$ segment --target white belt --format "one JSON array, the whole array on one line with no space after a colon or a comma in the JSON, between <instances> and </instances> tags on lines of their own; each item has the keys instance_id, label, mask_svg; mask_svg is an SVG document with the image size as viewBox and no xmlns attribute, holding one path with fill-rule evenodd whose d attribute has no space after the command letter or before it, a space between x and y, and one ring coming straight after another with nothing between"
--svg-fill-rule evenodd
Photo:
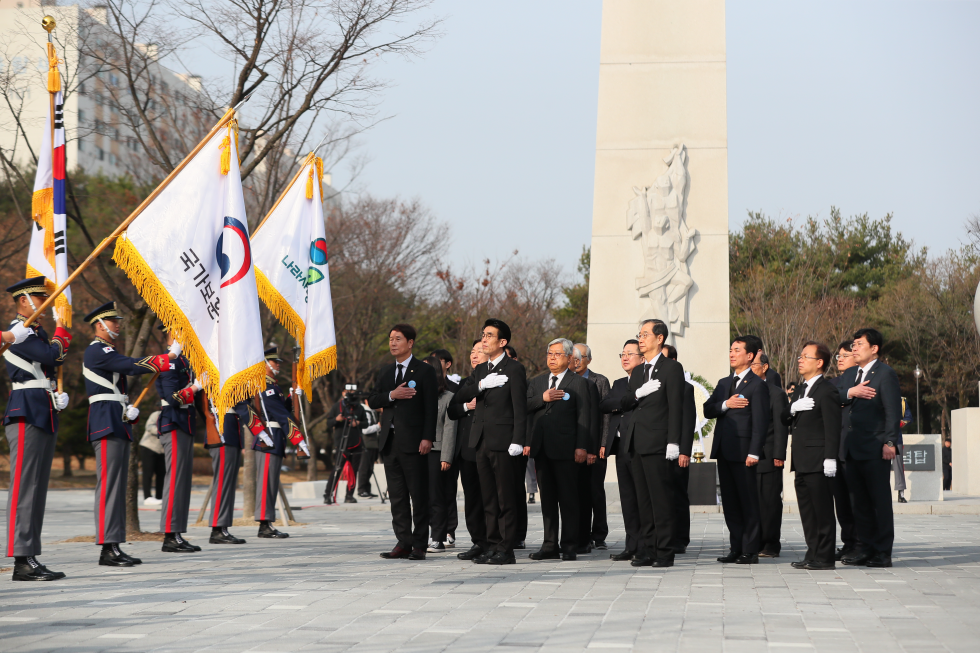
<instances>
[{"instance_id":1,"label":"white belt","mask_svg":"<svg viewBox=\"0 0 980 653\"><path fill-rule=\"evenodd\" d=\"M30 380L32 381L20 382L12 382L12 390L38 389L42 389L50 392L52 389L52 384L50 380Z\"/></svg>"},{"instance_id":2,"label":"white belt","mask_svg":"<svg viewBox=\"0 0 980 653\"><path fill-rule=\"evenodd\" d=\"M128 404L129 399L127 395L119 394L111 394L107 393L105 394L101 394L93 395L88 398L90 405L98 402L109 401L113 401L118 402L124 405Z\"/></svg>"},{"instance_id":3,"label":"white belt","mask_svg":"<svg viewBox=\"0 0 980 653\"><path fill-rule=\"evenodd\" d=\"M170 404L166 401L168 400L161 399L161 407L164 408L170 407ZM179 409L188 407L190 405L179 405L175 408Z\"/></svg>"},{"instance_id":4,"label":"white belt","mask_svg":"<svg viewBox=\"0 0 980 653\"><path fill-rule=\"evenodd\" d=\"M225 415L234 414L235 414L236 410L235 412L234 408L226 408Z\"/></svg>"},{"instance_id":5,"label":"white belt","mask_svg":"<svg viewBox=\"0 0 980 653\"><path fill-rule=\"evenodd\" d=\"M277 422L272 421L269 421L265 423L268 428L281 428L280 424Z\"/></svg>"}]
</instances>

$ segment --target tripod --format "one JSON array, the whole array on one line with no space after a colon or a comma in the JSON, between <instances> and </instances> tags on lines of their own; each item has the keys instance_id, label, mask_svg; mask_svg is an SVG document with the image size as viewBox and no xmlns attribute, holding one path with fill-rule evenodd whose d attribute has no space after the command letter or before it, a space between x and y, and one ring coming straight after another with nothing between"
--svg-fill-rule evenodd
<instances>
[{"instance_id":1,"label":"tripod","mask_svg":"<svg viewBox=\"0 0 980 653\"><path fill-rule=\"evenodd\" d=\"M333 468L324 493L324 503L328 505L336 503L336 491L339 480L339 476L342 470L346 458L345 454L354 416L343 414L347 412L345 404L342 414L344 418L344 425L340 441L338 445Z\"/></svg>"}]
</instances>

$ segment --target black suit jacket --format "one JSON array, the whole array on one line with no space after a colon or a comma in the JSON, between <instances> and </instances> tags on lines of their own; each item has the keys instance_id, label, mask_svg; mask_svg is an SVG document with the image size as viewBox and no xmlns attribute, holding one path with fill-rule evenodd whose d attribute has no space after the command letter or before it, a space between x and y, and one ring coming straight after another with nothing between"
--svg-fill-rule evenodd
<instances>
[{"instance_id":1,"label":"black suit jacket","mask_svg":"<svg viewBox=\"0 0 980 653\"><path fill-rule=\"evenodd\" d=\"M609 416L598 411L598 406L601 401L606 398L610 391L611 385L608 378L603 375L592 370L589 370L587 380L591 382L596 386L598 393L598 399L595 403L593 408L597 415L600 429L596 443L596 449L589 453L598 453L598 447L601 447L607 438L609 422Z\"/></svg>"},{"instance_id":2,"label":"black suit jacket","mask_svg":"<svg viewBox=\"0 0 980 653\"><path fill-rule=\"evenodd\" d=\"M543 394L550 386L550 372L535 377L528 382L527 407L529 422L530 456L535 456L542 452L551 460L573 460L575 449L584 449L589 453L593 442L592 428L595 422L593 415L597 410L593 405L591 394L594 390L595 384L568 370L557 387L567 393L569 399L548 402L544 401Z\"/></svg>"},{"instance_id":3,"label":"black suit jacket","mask_svg":"<svg viewBox=\"0 0 980 653\"><path fill-rule=\"evenodd\" d=\"M478 383L489 374L487 363L479 365L471 376L473 382L460 388L453 397L453 403L464 404L476 397L477 402L469 437L471 446L476 450L481 439L485 437L490 451L506 451L512 443L526 446L527 413L526 407L527 397L527 382L525 368L519 362L505 355L493 372L507 375L508 381L504 386L481 391Z\"/></svg>"},{"instance_id":4,"label":"black suit jacket","mask_svg":"<svg viewBox=\"0 0 980 653\"><path fill-rule=\"evenodd\" d=\"M767 381L770 393L770 400L771 418L764 446L765 457L758 463L757 472L761 473L777 471L783 469L775 467L774 460L777 459L785 461L788 442L788 435L787 426L782 419L784 410L788 410L789 402L785 391L780 387Z\"/></svg>"},{"instance_id":5,"label":"black suit jacket","mask_svg":"<svg viewBox=\"0 0 980 653\"><path fill-rule=\"evenodd\" d=\"M696 406L694 394L694 387L689 383L685 382L684 395L682 431L679 449L681 455L690 456L692 455L697 417Z\"/></svg>"},{"instance_id":6,"label":"black suit jacket","mask_svg":"<svg viewBox=\"0 0 980 653\"><path fill-rule=\"evenodd\" d=\"M645 382L643 372L645 363L634 369L629 381L629 392L622 399L622 408L632 410L631 418L623 435L621 444L627 452L642 454L665 454L667 443L681 445L683 420L684 387L688 385L685 379L683 368L678 362L660 355L649 378L661 380L661 386L657 391L637 400L634 392Z\"/></svg>"},{"instance_id":7,"label":"black suit jacket","mask_svg":"<svg viewBox=\"0 0 980 653\"><path fill-rule=\"evenodd\" d=\"M383 408L379 438L379 448L384 451L393 424L395 440L393 446L399 451L405 453L418 452L419 446L422 440L434 441L438 414L438 395L436 374L434 368L413 355L403 378L403 383L415 382L416 393L412 398L392 401L388 394L395 389L396 369L394 362L383 368L376 379L373 391L369 397L369 406L374 409Z\"/></svg>"},{"instance_id":8,"label":"black suit jacket","mask_svg":"<svg viewBox=\"0 0 980 653\"><path fill-rule=\"evenodd\" d=\"M800 412L794 416L790 414L790 401L783 409L780 421L791 428L793 436L791 470L800 473L822 472L824 459L837 459L840 439L841 408L838 390L830 380L823 376L815 382L808 395L816 403L811 410ZM791 397L793 402L803 397L803 388L801 383Z\"/></svg>"},{"instance_id":9,"label":"black suit jacket","mask_svg":"<svg viewBox=\"0 0 980 653\"><path fill-rule=\"evenodd\" d=\"M769 385L750 370L735 391L750 401L746 408L723 410L722 404L733 395L732 388L733 375L721 379L712 394L704 405L704 415L709 419L716 418L711 455L715 459L722 458L731 462L744 461L748 455L755 455L762 459L765 454L764 445L771 417Z\"/></svg>"},{"instance_id":10,"label":"black suit jacket","mask_svg":"<svg viewBox=\"0 0 980 653\"><path fill-rule=\"evenodd\" d=\"M599 410L608 416L608 426L605 438L602 445L606 448L606 455L608 456L615 442L617 432L621 431L625 434L626 427L629 423L632 411L623 409L622 401L625 396L630 393L629 386L629 377L622 377L613 383L608 395L600 401Z\"/></svg>"},{"instance_id":11,"label":"black suit jacket","mask_svg":"<svg viewBox=\"0 0 980 653\"><path fill-rule=\"evenodd\" d=\"M846 438L843 453L859 460L875 459L881 457L883 445L889 440L898 445L903 444L900 423L902 415L900 386L897 375L891 367L877 359L864 381L871 381L868 385L876 391L875 397L869 400L861 399L852 399L847 396L848 390L855 385L858 366L851 367L842 374L839 389L839 399L844 407Z\"/></svg>"},{"instance_id":12,"label":"black suit jacket","mask_svg":"<svg viewBox=\"0 0 980 653\"><path fill-rule=\"evenodd\" d=\"M473 462L476 460L475 453L475 449L470 445L469 436L473 420L474 411L466 411L464 404L451 402L447 409L447 416L452 420L457 421L457 430L456 445L457 453L465 460ZM466 386L474 382L472 375L460 381L459 388Z\"/></svg>"},{"instance_id":13,"label":"black suit jacket","mask_svg":"<svg viewBox=\"0 0 980 653\"><path fill-rule=\"evenodd\" d=\"M841 419L841 430L839 440L840 442L838 454L838 459L841 461L846 461L846 450L845 452L847 429L847 418L842 408ZM842 375L827 380L838 392L841 386Z\"/></svg>"}]
</instances>

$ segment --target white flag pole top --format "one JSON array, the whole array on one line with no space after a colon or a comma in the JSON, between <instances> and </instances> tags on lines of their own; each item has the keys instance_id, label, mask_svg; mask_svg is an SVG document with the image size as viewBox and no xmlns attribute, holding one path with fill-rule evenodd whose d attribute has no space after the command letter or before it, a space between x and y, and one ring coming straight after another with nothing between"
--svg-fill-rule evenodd
<instances>
[{"instance_id":1,"label":"white flag pole top","mask_svg":"<svg viewBox=\"0 0 980 653\"><path fill-rule=\"evenodd\" d=\"M148 304L179 342L220 413L265 389L265 364L257 292L239 168L237 122L232 119L213 131L185 161L164 189L145 207L116 242L113 260L124 270Z\"/></svg>"},{"instance_id":2,"label":"white flag pole top","mask_svg":"<svg viewBox=\"0 0 980 653\"><path fill-rule=\"evenodd\" d=\"M308 397L312 396L312 381L335 369L337 361L336 340L322 202L322 161L313 151L309 154L302 166L253 235L252 245L259 296L280 322L301 345L298 366L301 386Z\"/></svg>"}]
</instances>

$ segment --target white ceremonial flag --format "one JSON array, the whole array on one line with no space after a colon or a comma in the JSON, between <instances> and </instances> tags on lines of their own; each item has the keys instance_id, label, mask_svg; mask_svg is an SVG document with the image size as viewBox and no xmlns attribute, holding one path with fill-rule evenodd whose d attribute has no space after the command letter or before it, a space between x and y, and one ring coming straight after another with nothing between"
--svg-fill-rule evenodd
<instances>
[{"instance_id":1,"label":"white ceremonial flag","mask_svg":"<svg viewBox=\"0 0 980 653\"><path fill-rule=\"evenodd\" d=\"M221 415L236 403L265 389L265 363L257 293L240 174L236 121L232 120L213 134L135 219L117 241L113 259L124 270L148 304L178 340Z\"/></svg>"},{"instance_id":2,"label":"white ceremonial flag","mask_svg":"<svg viewBox=\"0 0 980 653\"><path fill-rule=\"evenodd\" d=\"M298 367L300 384L309 399L313 380L328 373L336 367L336 342L322 201L322 160L311 153L301 169L252 236L253 254L260 298L302 347Z\"/></svg>"}]
</instances>

